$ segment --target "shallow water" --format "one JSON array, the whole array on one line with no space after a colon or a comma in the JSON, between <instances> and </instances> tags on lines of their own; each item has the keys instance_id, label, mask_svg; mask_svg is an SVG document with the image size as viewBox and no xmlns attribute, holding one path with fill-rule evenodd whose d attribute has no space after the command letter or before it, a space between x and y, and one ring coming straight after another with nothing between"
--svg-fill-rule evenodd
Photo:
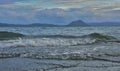
<instances>
[{"instance_id":1,"label":"shallow water","mask_svg":"<svg viewBox=\"0 0 120 71\"><path fill-rule=\"evenodd\" d=\"M21 34L25 36L18 36L12 39L10 35L8 40L4 37L5 39L0 40L0 70L5 71L17 71L15 70L24 71L50 71L119 71L120 67L120 35L120 27L3 27L5 28L0 27L0 31L9 32L9 34L12 34L13 32L17 34ZM15 35L13 33L12 37Z\"/></svg>"}]
</instances>

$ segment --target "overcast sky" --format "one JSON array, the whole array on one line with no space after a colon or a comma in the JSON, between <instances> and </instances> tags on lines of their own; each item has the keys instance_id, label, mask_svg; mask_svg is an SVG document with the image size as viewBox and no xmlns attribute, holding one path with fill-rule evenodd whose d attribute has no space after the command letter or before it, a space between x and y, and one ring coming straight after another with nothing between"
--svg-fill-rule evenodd
<instances>
[{"instance_id":1,"label":"overcast sky","mask_svg":"<svg viewBox=\"0 0 120 71\"><path fill-rule=\"evenodd\" d=\"M71 21L78 20L83 20L85 22L103 22L107 21L120 22L120 0L0 0L0 22L8 23L19 24L23 24L38 23L42 23L59 24L67 24L71 22Z\"/></svg>"}]
</instances>

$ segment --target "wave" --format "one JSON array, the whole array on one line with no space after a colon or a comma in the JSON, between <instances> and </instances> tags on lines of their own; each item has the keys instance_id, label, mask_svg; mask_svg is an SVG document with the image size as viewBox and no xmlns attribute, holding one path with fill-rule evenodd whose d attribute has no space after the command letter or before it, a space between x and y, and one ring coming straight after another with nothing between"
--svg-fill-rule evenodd
<instances>
[{"instance_id":1,"label":"wave","mask_svg":"<svg viewBox=\"0 0 120 71\"><path fill-rule=\"evenodd\" d=\"M45 53L47 54L39 53L19 53L21 54L13 53L0 53L0 58L11 58L16 57L29 58L43 59L53 59L66 60L84 60L89 59L89 55L87 54L71 53L65 54L66 53L60 54L54 54L48 53L50 54Z\"/></svg>"},{"instance_id":2,"label":"wave","mask_svg":"<svg viewBox=\"0 0 120 71\"><path fill-rule=\"evenodd\" d=\"M81 38L81 36L77 36L69 35L39 35L35 36L29 36L29 37L42 38Z\"/></svg>"},{"instance_id":3,"label":"wave","mask_svg":"<svg viewBox=\"0 0 120 71\"><path fill-rule=\"evenodd\" d=\"M32 47L47 46L75 46L84 45L88 45L97 43L108 42L118 42L120 41L115 38L116 37L101 34L97 33L92 33L87 35L79 36L63 35L48 35L32 36L25 36L22 34L18 33L6 32L2 32L6 34L7 35L3 37L4 36L1 36L5 39L6 37L8 38L15 37L13 38L17 37L21 37L21 38L13 40L7 40L6 42L4 41L2 44L2 45L5 44L4 47L21 47L19 46L26 47Z\"/></svg>"},{"instance_id":4,"label":"wave","mask_svg":"<svg viewBox=\"0 0 120 71\"><path fill-rule=\"evenodd\" d=\"M3 45L3 44L5 45L1 47L34 47L47 46L51 46L49 47L56 46L74 46L83 45L92 44L96 42L96 40L92 39L94 40L86 39L64 39L58 38L54 39L50 38L32 38L30 39L20 38L16 40L11 40L3 41L3 43L1 44L0 42L0 45Z\"/></svg>"},{"instance_id":5,"label":"wave","mask_svg":"<svg viewBox=\"0 0 120 71\"><path fill-rule=\"evenodd\" d=\"M0 31L0 40L13 39L14 38L21 37L25 36L23 34L11 32L5 31Z\"/></svg>"},{"instance_id":6,"label":"wave","mask_svg":"<svg viewBox=\"0 0 120 71\"><path fill-rule=\"evenodd\" d=\"M40 35L34 36L30 36L28 37L33 37L46 38L90 38L100 39L104 40L102 39L106 40L115 39L115 37L107 35L105 35L98 33L92 33L90 34L81 36L69 35Z\"/></svg>"},{"instance_id":7,"label":"wave","mask_svg":"<svg viewBox=\"0 0 120 71\"><path fill-rule=\"evenodd\" d=\"M87 35L81 36L84 38L93 38L98 40L101 41L113 40L114 39L115 41L116 38L112 36L100 34L101 33L92 33Z\"/></svg>"},{"instance_id":8,"label":"wave","mask_svg":"<svg viewBox=\"0 0 120 71\"><path fill-rule=\"evenodd\" d=\"M39 53L35 52L37 53L27 52L25 53L0 53L0 58L12 58L17 57L26 58L41 59L49 59L64 60L97 60L111 62L120 63L119 57L118 56L112 57L114 56L109 56L105 54L90 53L79 53L81 52L77 53L76 52L70 53L61 53L57 54L51 53L42 53L44 52Z\"/></svg>"},{"instance_id":9,"label":"wave","mask_svg":"<svg viewBox=\"0 0 120 71\"><path fill-rule=\"evenodd\" d=\"M42 59L51 59L64 60L98 60L111 62L115 62L120 63L120 60L118 59L114 59L116 58L120 58L118 57L107 56L104 54L99 54L95 53L97 54L91 53L71 53L65 54L67 53L59 54L49 54L51 53L47 54L43 54L29 53L26 53L22 54L18 57L29 58Z\"/></svg>"},{"instance_id":10,"label":"wave","mask_svg":"<svg viewBox=\"0 0 120 71\"><path fill-rule=\"evenodd\" d=\"M100 40L106 40L115 39L115 37L107 35L105 35L98 33L92 33L90 34L81 36L69 35L39 35L33 36L35 35L30 35L26 36L27 39L27 37L30 38L89 38L100 39L98 40L102 39ZM25 35L20 33L12 32L4 31L0 31L0 36L1 40L3 38L10 38L19 37L23 37L24 36L25 37Z\"/></svg>"}]
</instances>

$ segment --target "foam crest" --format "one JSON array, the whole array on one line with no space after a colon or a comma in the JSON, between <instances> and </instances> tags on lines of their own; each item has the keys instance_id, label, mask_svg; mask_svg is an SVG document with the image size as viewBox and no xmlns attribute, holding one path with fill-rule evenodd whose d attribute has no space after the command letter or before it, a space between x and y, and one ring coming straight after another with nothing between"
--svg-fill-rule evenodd
<instances>
[{"instance_id":1,"label":"foam crest","mask_svg":"<svg viewBox=\"0 0 120 71\"><path fill-rule=\"evenodd\" d=\"M96 40L95 39L91 40L92 39L62 39L58 38L54 39L50 38L41 38L27 39L21 39L21 38L17 40L10 40L5 42L5 40L2 44L1 42L0 45L6 45L3 47L32 47L47 46L75 46L79 45L92 44L96 42Z\"/></svg>"}]
</instances>

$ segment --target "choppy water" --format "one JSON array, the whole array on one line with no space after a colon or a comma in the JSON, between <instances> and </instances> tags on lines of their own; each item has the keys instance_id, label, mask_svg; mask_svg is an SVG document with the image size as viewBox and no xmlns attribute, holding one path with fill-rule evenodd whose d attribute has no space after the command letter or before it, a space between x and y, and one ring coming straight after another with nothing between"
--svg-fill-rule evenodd
<instances>
[{"instance_id":1,"label":"choppy water","mask_svg":"<svg viewBox=\"0 0 120 71\"><path fill-rule=\"evenodd\" d=\"M42 60L40 59L45 59L52 60L50 59L59 60L87 60L87 61L91 60L95 60L109 62L120 63L120 35L120 27L4 27L0 27L0 58L25 58L32 59L30 58Z\"/></svg>"}]
</instances>

